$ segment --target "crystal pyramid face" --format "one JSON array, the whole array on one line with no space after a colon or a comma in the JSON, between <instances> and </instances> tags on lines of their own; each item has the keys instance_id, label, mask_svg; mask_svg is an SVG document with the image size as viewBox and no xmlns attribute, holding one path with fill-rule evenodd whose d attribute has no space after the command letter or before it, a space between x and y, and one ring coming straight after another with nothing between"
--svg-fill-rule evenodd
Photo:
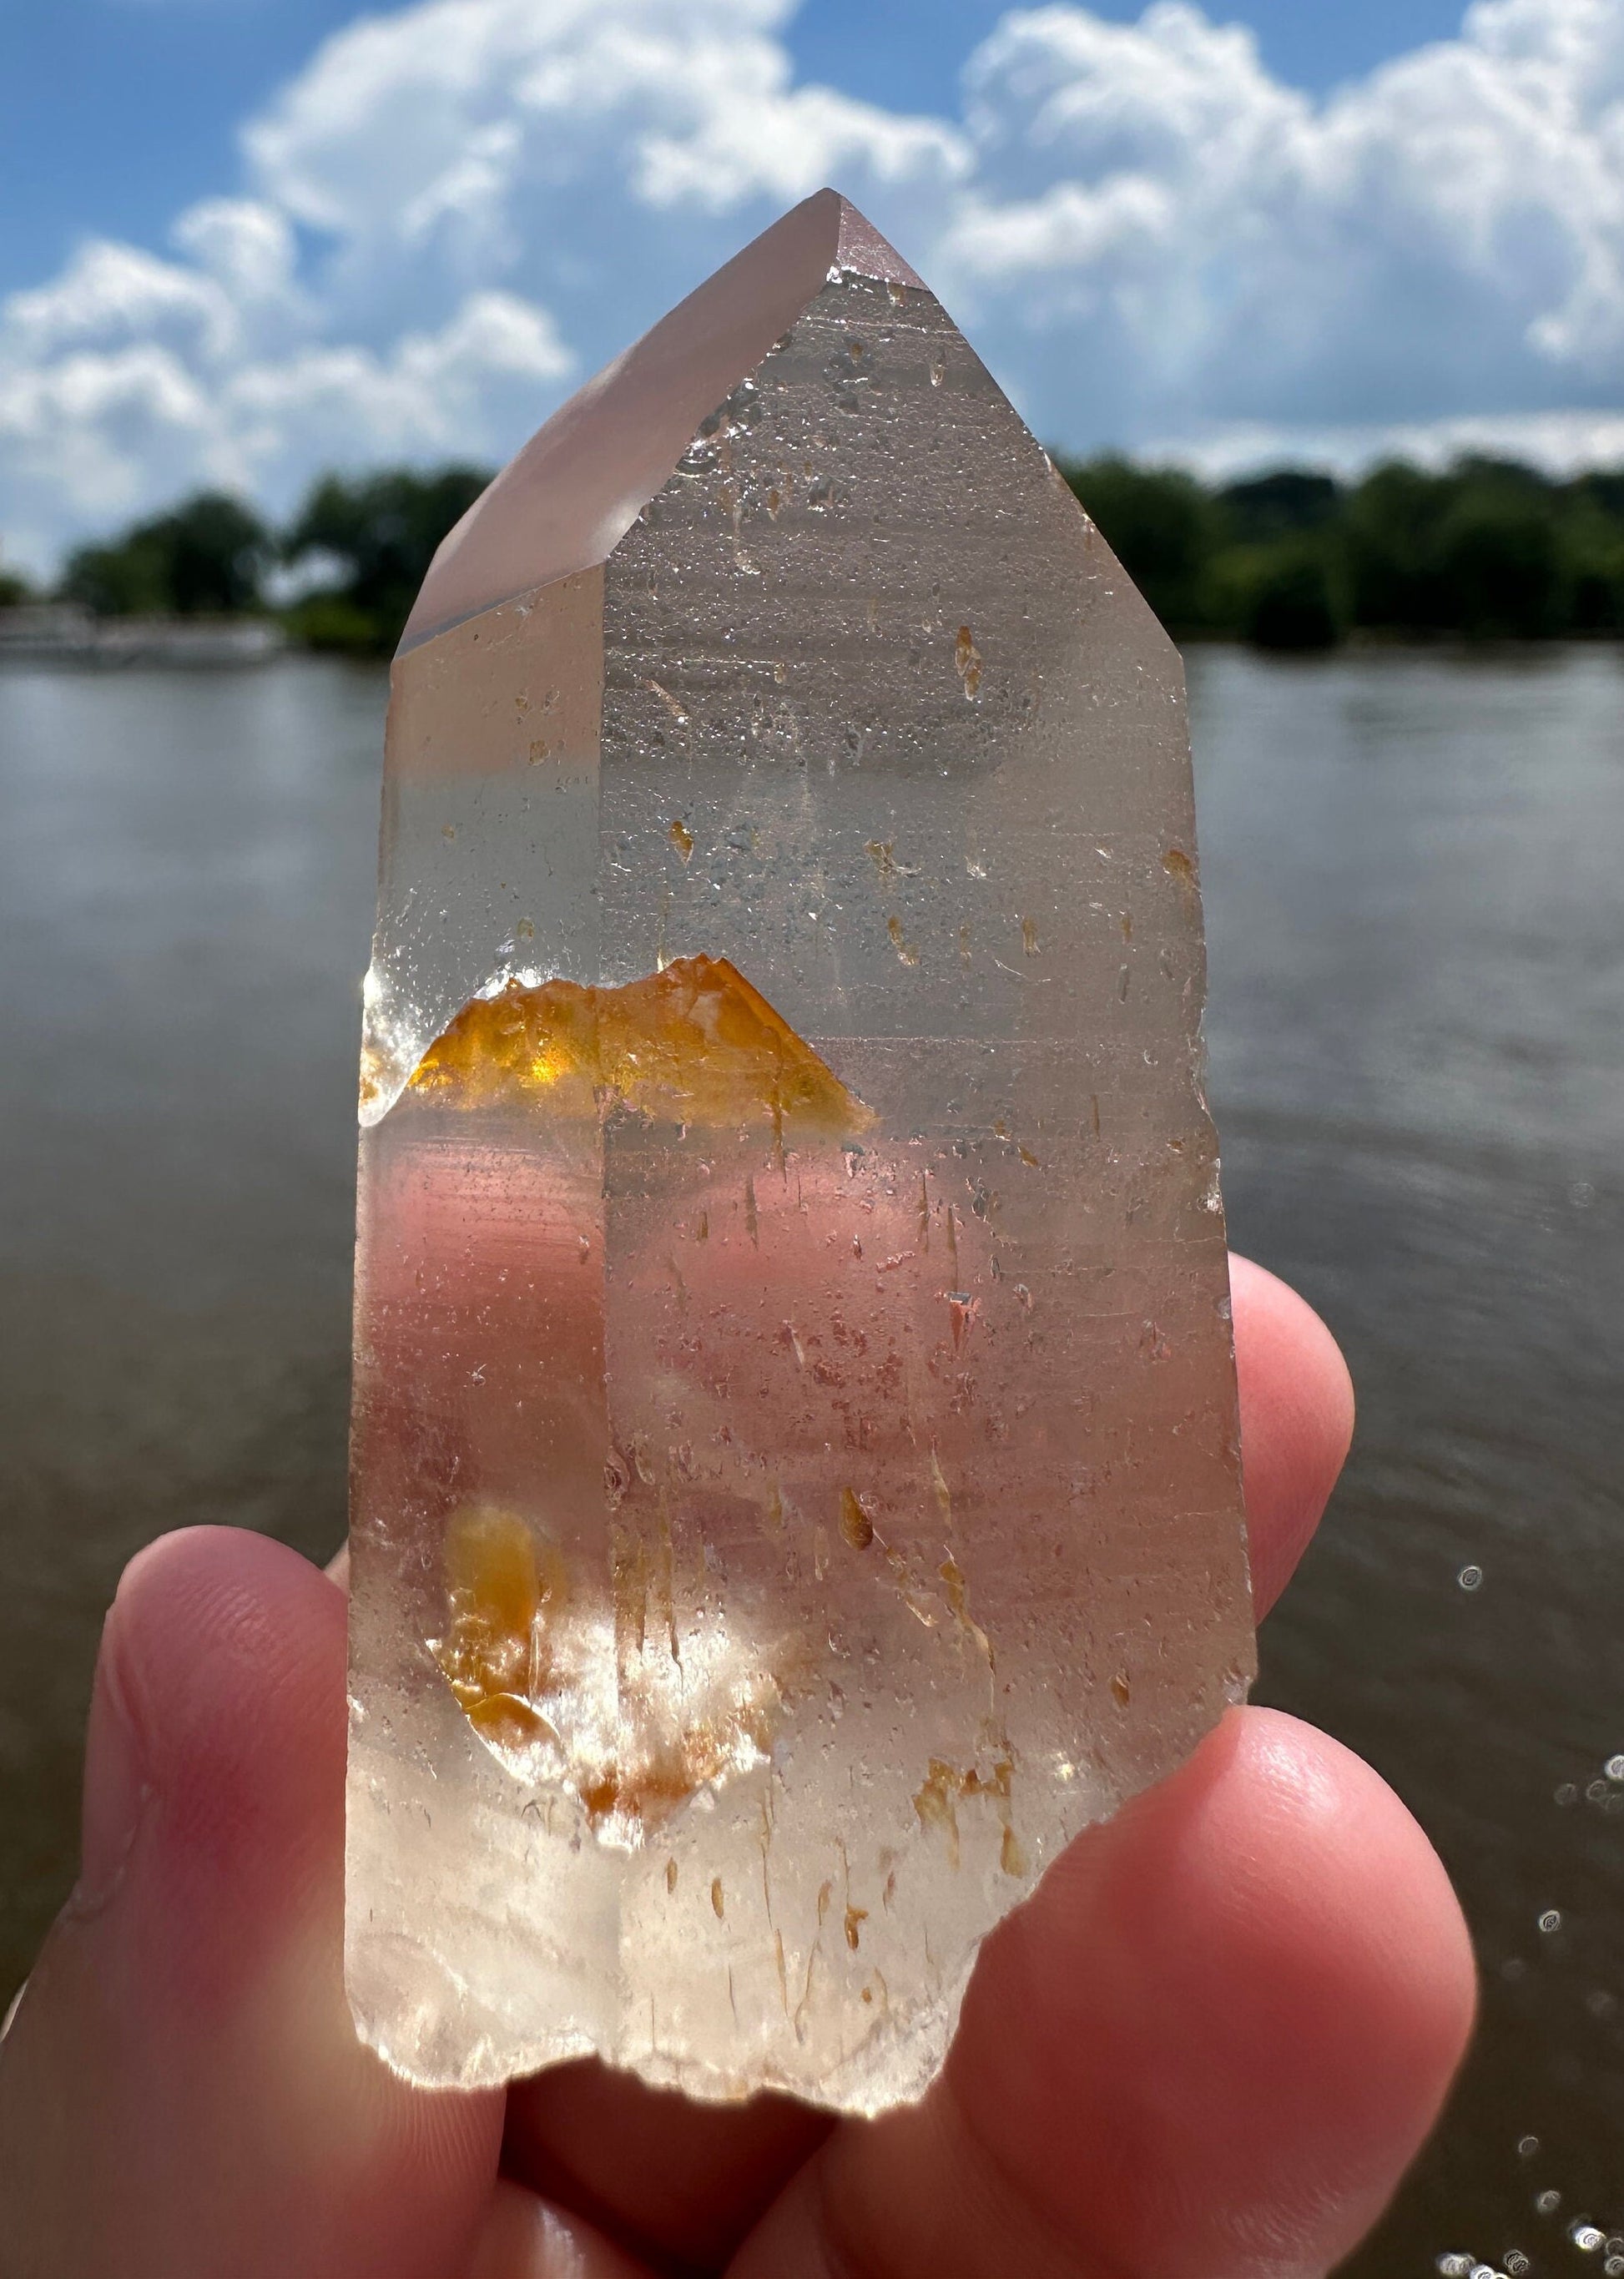
<instances>
[{"instance_id":1,"label":"crystal pyramid face","mask_svg":"<svg viewBox=\"0 0 1624 2279\"><path fill-rule=\"evenodd\" d=\"M774 2087L862 2114L917 2097L940 2065L978 1943L1076 1832L1178 1763L1252 1669L1222 1216L1199 1065L1204 975L1182 669L1153 618L939 304L844 200L824 191L776 225L548 423L441 548L394 669L378 931L367 994L356 1329L347 1978L360 2029L397 2068L425 2083L482 2085L588 2052L703 2098Z\"/></svg>"}]
</instances>

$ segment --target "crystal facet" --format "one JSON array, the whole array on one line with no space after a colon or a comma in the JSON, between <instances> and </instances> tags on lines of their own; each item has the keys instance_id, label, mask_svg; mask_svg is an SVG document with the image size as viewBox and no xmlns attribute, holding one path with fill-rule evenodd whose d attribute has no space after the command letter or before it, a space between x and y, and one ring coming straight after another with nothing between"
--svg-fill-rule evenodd
<instances>
[{"instance_id":1,"label":"crystal facet","mask_svg":"<svg viewBox=\"0 0 1624 2279\"><path fill-rule=\"evenodd\" d=\"M1076 1832L1175 1766L1247 1683L1252 1655L1217 1159L1199 1083L1203 966L1183 680L1176 653L1034 441L931 295L846 202L825 191L785 217L554 417L445 542L394 670L378 933L367 990L356 1306L347 1976L362 2032L412 2078L472 2086L587 2053L713 2099L771 2086L869 2114L920 2094L940 2064L978 1943Z\"/></svg>"}]
</instances>

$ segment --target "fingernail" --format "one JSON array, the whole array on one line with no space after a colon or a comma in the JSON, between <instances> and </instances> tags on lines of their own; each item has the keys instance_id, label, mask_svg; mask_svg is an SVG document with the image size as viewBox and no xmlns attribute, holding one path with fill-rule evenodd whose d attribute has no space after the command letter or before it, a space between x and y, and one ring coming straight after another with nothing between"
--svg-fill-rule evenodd
<instances>
[{"instance_id":1,"label":"fingernail","mask_svg":"<svg viewBox=\"0 0 1624 2279\"><path fill-rule=\"evenodd\" d=\"M102 1907L121 1882L150 1792L144 1757L125 1695L119 1672L119 1611L116 1602L104 1622L88 1728L81 1816L81 1866L72 1905L79 1914Z\"/></svg>"}]
</instances>

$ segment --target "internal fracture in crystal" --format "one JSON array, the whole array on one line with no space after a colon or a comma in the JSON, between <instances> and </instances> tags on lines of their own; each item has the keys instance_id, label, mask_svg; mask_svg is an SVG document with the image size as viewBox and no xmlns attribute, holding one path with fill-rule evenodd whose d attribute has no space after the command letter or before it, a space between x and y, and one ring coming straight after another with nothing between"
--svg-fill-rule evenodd
<instances>
[{"instance_id":1,"label":"internal fracture in crystal","mask_svg":"<svg viewBox=\"0 0 1624 2279\"><path fill-rule=\"evenodd\" d=\"M921 2094L940 2065L979 1942L1075 1834L1180 1762L1252 1669L1222 1221L1199 1064L1203 962L1182 671L1161 629L938 302L846 203L826 191L785 217L554 417L479 502L436 557L394 670L378 927L366 994L356 1329L347 1976L361 2031L411 2078L471 2087L590 2052L700 2097L736 2099L764 2086L869 2114Z\"/></svg>"}]
</instances>

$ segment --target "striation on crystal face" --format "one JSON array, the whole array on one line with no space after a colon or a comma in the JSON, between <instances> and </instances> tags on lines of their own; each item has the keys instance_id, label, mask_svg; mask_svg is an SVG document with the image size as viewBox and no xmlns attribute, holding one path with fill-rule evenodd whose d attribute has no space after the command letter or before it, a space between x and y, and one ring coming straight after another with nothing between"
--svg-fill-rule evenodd
<instances>
[{"instance_id":1,"label":"striation on crystal face","mask_svg":"<svg viewBox=\"0 0 1624 2279\"><path fill-rule=\"evenodd\" d=\"M1248 1682L1252 1657L1217 1156L1199 1083L1203 964L1182 671L1164 634L940 305L849 204L826 191L786 215L555 415L470 511L432 567L394 669L377 939L366 995L356 1322L347 1977L360 2030L399 2070L428 2083L486 2084L588 2052L702 2098L771 2087L863 2114L918 2096L940 2065L978 1944L1073 1834L1175 1766Z\"/></svg>"}]
</instances>

